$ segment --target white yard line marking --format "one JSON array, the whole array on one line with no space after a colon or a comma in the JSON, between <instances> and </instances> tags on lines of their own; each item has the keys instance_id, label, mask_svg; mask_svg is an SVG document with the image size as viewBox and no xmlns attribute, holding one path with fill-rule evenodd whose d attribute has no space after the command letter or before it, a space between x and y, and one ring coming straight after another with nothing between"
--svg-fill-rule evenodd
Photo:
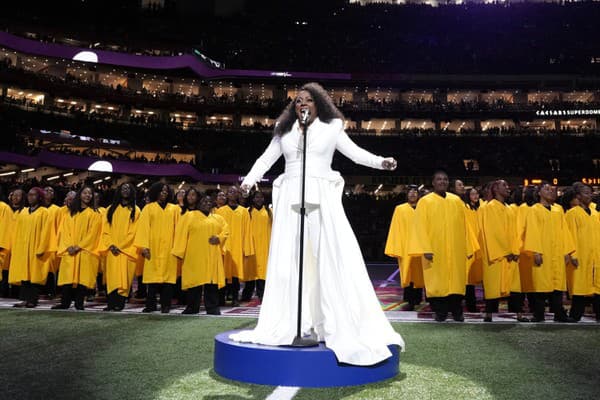
<instances>
[{"instance_id":1,"label":"white yard line marking","mask_svg":"<svg viewBox=\"0 0 600 400\"><path fill-rule=\"evenodd\" d=\"M299 387L278 386L265 400L292 400L300 389Z\"/></svg>"}]
</instances>

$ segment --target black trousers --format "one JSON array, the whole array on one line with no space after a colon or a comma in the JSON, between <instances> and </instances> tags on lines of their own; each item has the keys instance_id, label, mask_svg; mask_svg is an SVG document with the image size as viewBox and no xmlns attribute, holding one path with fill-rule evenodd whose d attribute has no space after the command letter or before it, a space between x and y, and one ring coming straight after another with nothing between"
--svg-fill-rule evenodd
<instances>
[{"instance_id":1,"label":"black trousers","mask_svg":"<svg viewBox=\"0 0 600 400\"><path fill-rule=\"evenodd\" d=\"M508 300L508 308L509 312L518 313L522 313L525 299L525 293L513 292L511 292L509 297Z\"/></svg>"},{"instance_id":2,"label":"black trousers","mask_svg":"<svg viewBox=\"0 0 600 400\"><path fill-rule=\"evenodd\" d=\"M181 277L178 277L176 281L175 287L174 290L174 298L177 299L177 303L178 305L182 305L186 304L186 292L182 290L181 283Z\"/></svg>"},{"instance_id":3,"label":"black trousers","mask_svg":"<svg viewBox=\"0 0 600 400\"><path fill-rule=\"evenodd\" d=\"M593 309L593 310L596 316L596 320L599 321L600 321L600 295L596 294L595 294L593 298L593 303L592 301Z\"/></svg>"},{"instance_id":4,"label":"black trousers","mask_svg":"<svg viewBox=\"0 0 600 400\"><path fill-rule=\"evenodd\" d=\"M264 293L265 284L265 280L257 279L258 280L246 281L242 293L241 300L246 301L250 301L256 288L256 292L258 299L262 300Z\"/></svg>"},{"instance_id":5,"label":"black trousers","mask_svg":"<svg viewBox=\"0 0 600 400\"><path fill-rule=\"evenodd\" d=\"M485 313L488 314L497 313L499 308L499 300L501 300L497 298L495 299L486 299L485 302Z\"/></svg>"},{"instance_id":6,"label":"black trousers","mask_svg":"<svg viewBox=\"0 0 600 400\"><path fill-rule=\"evenodd\" d=\"M0 283L0 297L8 298L10 295L10 287L8 281L9 271L7 270L2 270L2 280Z\"/></svg>"},{"instance_id":7,"label":"black trousers","mask_svg":"<svg viewBox=\"0 0 600 400\"><path fill-rule=\"evenodd\" d=\"M571 298L571 306L569 316L577 321L580 321L583 315L585 310L586 300L586 296L573 295Z\"/></svg>"},{"instance_id":8,"label":"black trousers","mask_svg":"<svg viewBox=\"0 0 600 400\"><path fill-rule=\"evenodd\" d=\"M220 304L224 304L226 293L230 293L232 298L232 302L237 302L239 297L240 283L238 277L232 277L231 282L227 282L225 287L219 290L219 298Z\"/></svg>"},{"instance_id":9,"label":"black trousers","mask_svg":"<svg viewBox=\"0 0 600 400\"><path fill-rule=\"evenodd\" d=\"M120 310L124 309L127 298L118 294L118 290L113 291L107 295L107 306L112 310L120 311Z\"/></svg>"},{"instance_id":10,"label":"black trousers","mask_svg":"<svg viewBox=\"0 0 600 400\"><path fill-rule=\"evenodd\" d=\"M244 285L244 289L242 291L241 300L244 301L250 301L254 293L256 286L256 280L252 280L250 281L246 281Z\"/></svg>"},{"instance_id":11,"label":"black trousers","mask_svg":"<svg viewBox=\"0 0 600 400\"><path fill-rule=\"evenodd\" d=\"M99 292L104 291L105 293L106 289L106 285L103 282L104 278L103 273L99 272L97 276L96 281L97 291Z\"/></svg>"},{"instance_id":12,"label":"black trousers","mask_svg":"<svg viewBox=\"0 0 600 400\"><path fill-rule=\"evenodd\" d=\"M465 304L468 310L472 312L476 312L477 311L476 307L476 294L475 285L466 285L465 300Z\"/></svg>"},{"instance_id":13,"label":"black trousers","mask_svg":"<svg viewBox=\"0 0 600 400\"><path fill-rule=\"evenodd\" d=\"M141 275L137 277L137 290L135 294L135 298L138 299L145 298L147 295L147 289L146 284L143 283L143 276Z\"/></svg>"},{"instance_id":14,"label":"black trousers","mask_svg":"<svg viewBox=\"0 0 600 400\"><path fill-rule=\"evenodd\" d=\"M546 300L549 296L550 302L550 311L556 315L554 316L564 316L566 313L563 307L563 291L554 291L550 293L538 292L540 293L534 293L534 310L533 314L535 319L543 320L545 315L545 306Z\"/></svg>"},{"instance_id":15,"label":"black trousers","mask_svg":"<svg viewBox=\"0 0 600 400\"><path fill-rule=\"evenodd\" d=\"M61 288L62 295L61 300L61 305L69 308L73 300L77 309L83 309L84 305L84 299L87 292L88 288L82 285L78 285L75 289L72 285L62 285Z\"/></svg>"},{"instance_id":16,"label":"black trousers","mask_svg":"<svg viewBox=\"0 0 600 400\"><path fill-rule=\"evenodd\" d=\"M46 285L45 283L44 291L48 296L52 298L56 296L57 288L56 289L57 279L57 275L56 275L50 271L47 276Z\"/></svg>"},{"instance_id":17,"label":"black trousers","mask_svg":"<svg viewBox=\"0 0 600 400\"><path fill-rule=\"evenodd\" d=\"M414 306L420 304L422 300L423 296L423 288L415 288L412 281L409 286L403 288L403 300Z\"/></svg>"},{"instance_id":18,"label":"black trousers","mask_svg":"<svg viewBox=\"0 0 600 400\"><path fill-rule=\"evenodd\" d=\"M175 289L175 285L167 283L151 283L147 285L146 307L152 309L157 309L157 303L156 294L160 292L160 301L161 307L170 307Z\"/></svg>"},{"instance_id":19,"label":"black trousers","mask_svg":"<svg viewBox=\"0 0 600 400\"><path fill-rule=\"evenodd\" d=\"M188 289L186 295L187 300L186 304L186 308L190 309L194 313L199 313L202 294L204 291L204 300L205 308L208 314L214 313L219 311L219 290L217 284L205 284Z\"/></svg>"},{"instance_id":20,"label":"black trousers","mask_svg":"<svg viewBox=\"0 0 600 400\"><path fill-rule=\"evenodd\" d=\"M32 304L37 306L39 299L39 294L43 287L43 285L33 284L29 281L22 281L20 290L19 295L20 300L25 301Z\"/></svg>"},{"instance_id":21,"label":"black trousers","mask_svg":"<svg viewBox=\"0 0 600 400\"><path fill-rule=\"evenodd\" d=\"M453 316L457 317L463 314L462 304L463 295L454 294L449 296L441 297L429 297L428 300L430 304L432 309L436 314L440 315L447 316L448 312L451 312Z\"/></svg>"}]
</instances>

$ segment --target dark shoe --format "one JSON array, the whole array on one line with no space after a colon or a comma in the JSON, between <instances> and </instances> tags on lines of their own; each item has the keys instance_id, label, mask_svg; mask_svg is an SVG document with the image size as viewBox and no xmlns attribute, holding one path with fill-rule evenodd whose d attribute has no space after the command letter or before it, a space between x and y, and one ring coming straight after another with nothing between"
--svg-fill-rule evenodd
<instances>
[{"instance_id":1,"label":"dark shoe","mask_svg":"<svg viewBox=\"0 0 600 400\"><path fill-rule=\"evenodd\" d=\"M106 307L101 310L103 311L111 311L114 309L110 306L106 306Z\"/></svg>"},{"instance_id":2,"label":"dark shoe","mask_svg":"<svg viewBox=\"0 0 600 400\"><path fill-rule=\"evenodd\" d=\"M197 313L193 311L192 308L186 307L182 312L181 314L195 314Z\"/></svg>"},{"instance_id":3,"label":"dark shoe","mask_svg":"<svg viewBox=\"0 0 600 400\"><path fill-rule=\"evenodd\" d=\"M75 307L76 310L83 311L84 309L84 305L80 304L76 304Z\"/></svg>"},{"instance_id":4,"label":"dark shoe","mask_svg":"<svg viewBox=\"0 0 600 400\"><path fill-rule=\"evenodd\" d=\"M439 313L435 313L435 321L440 322L442 322L446 320L447 318L447 314Z\"/></svg>"},{"instance_id":5,"label":"dark shoe","mask_svg":"<svg viewBox=\"0 0 600 400\"><path fill-rule=\"evenodd\" d=\"M149 313L154 312L159 310L155 307L149 308L151 307L146 307L141 311L144 313Z\"/></svg>"},{"instance_id":6,"label":"dark shoe","mask_svg":"<svg viewBox=\"0 0 600 400\"><path fill-rule=\"evenodd\" d=\"M240 305L239 301L237 300L232 300L231 306L234 307L239 307Z\"/></svg>"},{"instance_id":7,"label":"dark shoe","mask_svg":"<svg viewBox=\"0 0 600 400\"><path fill-rule=\"evenodd\" d=\"M221 314L220 310L210 310L212 311L207 311L207 315L221 315Z\"/></svg>"},{"instance_id":8,"label":"dark shoe","mask_svg":"<svg viewBox=\"0 0 600 400\"><path fill-rule=\"evenodd\" d=\"M486 322L491 322L493 321L492 318L493 317L484 317L483 321Z\"/></svg>"},{"instance_id":9,"label":"dark shoe","mask_svg":"<svg viewBox=\"0 0 600 400\"><path fill-rule=\"evenodd\" d=\"M33 308L37 307L37 303L35 302L27 302L25 306L27 308Z\"/></svg>"},{"instance_id":10,"label":"dark shoe","mask_svg":"<svg viewBox=\"0 0 600 400\"><path fill-rule=\"evenodd\" d=\"M574 323L578 322L574 319L566 315L556 315L554 316L554 320L555 322L568 323Z\"/></svg>"},{"instance_id":11,"label":"dark shoe","mask_svg":"<svg viewBox=\"0 0 600 400\"><path fill-rule=\"evenodd\" d=\"M530 319L530 322L534 322L535 323L540 322L544 322L545 320L545 318L541 317L543 318L534 317Z\"/></svg>"},{"instance_id":12,"label":"dark shoe","mask_svg":"<svg viewBox=\"0 0 600 400\"><path fill-rule=\"evenodd\" d=\"M460 309L457 313L453 313L453 320L457 322L464 322L464 314L462 309Z\"/></svg>"},{"instance_id":13,"label":"dark shoe","mask_svg":"<svg viewBox=\"0 0 600 400\"><path fill-rule=\"evenodd\" d=\"M52 305L51 309L69 309L69 306L68 305L58 304L53 306Z\"/></svg>"},{"instance_id":14,"label":"dark shoe","mask_svg":"<svg viewBox=\"0 0 600 400\"><path fill-rule=\"evenodd\" d=\"M160 312L164 314L166 314L170 313L171 308L169 307L171 306L162 306Z\"/></svg>"},{"instance_id":15,"label":"dark shoe","mask_svg":"<svg viewBox=\"0 0 600 400\"><path fill-rule=\"evenodd\" d=\"M526 323L531 321L528 318L524 317L518 317L516 318L518 322Z\"/></svg>"},{"instance_id":16,"label":"dark shoe","mask_svg":"<svg viewBox=\"0 0 600 400\"><path fill-rule=\"evenodd\" d=\"M123 310L124 308L124 306L114 306L113 309L113 311L119 312Z\"/></svg>"},{"instance_id":17,"label":"dark shoe","mask_svg":"<svg viewBox=\"0 0 600 400\"><path fill-rule=\"evenodd\" d=\"M26 301L22 301L24 302L17 303L13 305L13 307L18 308L25 308L27 304L27 302Z\"/></svg>"}]
</instances>

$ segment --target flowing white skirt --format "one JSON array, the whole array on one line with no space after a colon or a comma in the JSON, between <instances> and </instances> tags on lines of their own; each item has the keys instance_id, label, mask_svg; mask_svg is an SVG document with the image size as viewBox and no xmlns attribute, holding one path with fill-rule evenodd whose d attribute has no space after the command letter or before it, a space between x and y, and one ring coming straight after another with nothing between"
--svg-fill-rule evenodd
<instances>
[{"instance_id":1,"label":"flowing white skirt","mask_svg":"<svg viewBox=\"0 0 600 400\"><path fill-rule=\"evenodd\" d=\"M334 352L339 362L355 365L373 365L392 356L386 345L396 344L404 348L404 342L400 334L394 331L380 307L365 266L359 246L344 212L341 200L344 181L337 172L326 178L307 177L306 196L308 216L305 222L305 243L302 314L302 334L316 333L318 339ZM242 342L249 342L268 345L290 345L296 335L297 317L299 230L300 216L297 211L300 197L300 177L283 175L275 181L273 187L274 216L267 271L266 285L258 322L255 329L232 334L231 339ZM311 210L310 204L317 204L318 208Z\"/></svg>"}]
</instances>

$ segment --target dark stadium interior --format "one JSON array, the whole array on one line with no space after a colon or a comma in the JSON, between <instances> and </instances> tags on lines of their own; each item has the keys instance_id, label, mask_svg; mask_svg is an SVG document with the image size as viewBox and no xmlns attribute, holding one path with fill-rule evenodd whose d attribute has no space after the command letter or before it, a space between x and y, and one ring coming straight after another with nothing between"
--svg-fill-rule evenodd
<instances>
[{"instance_id":1,"label":"dark stadium interior","mask_svg":"<svg viewBox=\"0 0 600 400\"><path fill-rule=\"evenodd\" d=\"M559 185L600 177L600 42L590 39L600 37L600 8L592 2L573 3L449 4L433 7L428 4L362 4L339 0L327 2L305 1L291 7L280 1L205 1L67 1L57 8L55 3L28 1L4 4L0 24L4 32L50 45L56 44L148 56L205 55L216 69L349 73L348 80L322 80L347 120L346 130L357 144L377 154L387 154L399 160L397 172L374 172L337 154L333 166L348 178L344 202L367 261L390 260L383 255L383 244L394 205L404 200L403 185L412 183L428 185L434 168L445 168L452 178L462 178L467 185L481 185L496 177L506 177L513 186L532 179L556 180ZM203 173L244 175L271 138L274 121L304 80L293 77L254 78L249 75L208 79L188 69L156 70L70 61L23 53L0 45L0 150L34 157L42 151L145 162L188 163ZM19 173L14 165L2 164L0 180L5 192L20 184L48 183L47 178L62 171L29 174ZM61 195L84 180L97 179L82 171L75 171L75 175L54 180ZM149 177L112 174L111 183L130 178L137 182ZM268 174L274 177L284 169L281 159ZM99 144L100 138L116 141L111 144ZM111 187L103 184L108 202ZM176 186L184 177L169 178Z\"/></svg>"}]
</instances>

